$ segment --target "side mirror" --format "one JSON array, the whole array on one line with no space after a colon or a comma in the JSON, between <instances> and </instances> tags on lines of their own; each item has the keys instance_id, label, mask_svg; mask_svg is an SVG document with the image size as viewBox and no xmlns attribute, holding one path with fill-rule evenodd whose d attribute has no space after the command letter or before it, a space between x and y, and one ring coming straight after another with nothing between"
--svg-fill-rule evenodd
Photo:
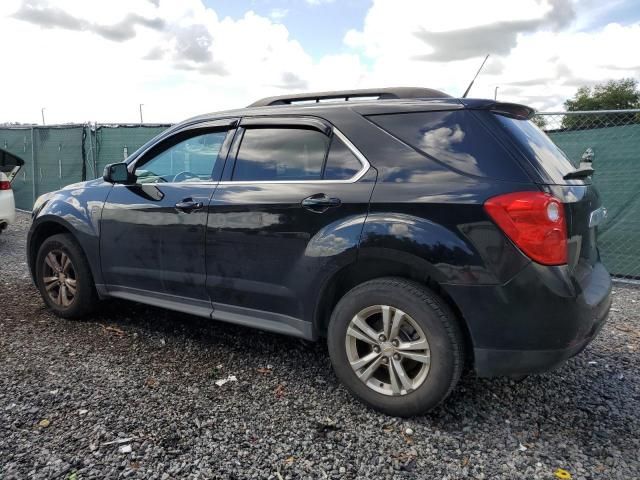
<instances>
[{"instance_id":1,"label":"side mirror","mask_svg":"<svg viewBox=\"0 0 640 480\"><path fill-rule=\"evenodd\" d=\"M106 165L103 174L103 178L106 182L113 183L123 184L132 183L134 176L129 173L127 164L123 162L119 163L110 164Z\"/></svg>"}]
</instances>

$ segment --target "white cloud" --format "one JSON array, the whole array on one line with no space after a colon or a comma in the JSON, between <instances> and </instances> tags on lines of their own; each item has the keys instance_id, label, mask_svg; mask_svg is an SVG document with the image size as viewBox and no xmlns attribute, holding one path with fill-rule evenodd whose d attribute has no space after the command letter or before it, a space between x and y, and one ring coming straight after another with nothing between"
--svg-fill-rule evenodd
<instances>
[{"instance_id":1,"label":"white cloud","mask_svg":"<svg viewBox=\"0 0 640 480\"><path fill-rule=\"evenodd\" d=\"M461 95L475 73L486 53L493 55L475 83L469 96L493 98L495 86L500 86L499 95L505 100L527 103L539 109L560 108L563 100L573 95L578 85L631 75L637 78L640 73L640 64L624 46L640 44L640 24L625 26L611 24L597 31L580 32L573 27L583 15L591 16L582 3L573 4L564 0L485 0L479 3L456 0L441 3L407 0L401 10L393 0L375 0L361 30L350 30L345 37L345 44L369 58L372 68L365 81L369 85L421 85L444 90L453 95Z\"/></svg>"},{"instance_id":2,"label":"white cloud","mask_svg":"<svg viewBox=\"0 0 640 480\"><path fill-rule=\"evenodd\" d=\"M282 8L274 8L270 11L269 16L270 18L275 21L281 21L288 15L289 11L288 9Z\"/></svg>"},{"instance_id":3,"label":"white cloud","mask_svg":"<svg viewBox=\"0 0 640 480\"><path fill-rule=\"evenodd\" d=\"M204 112L243 106L260 97L281 93L288 88L304 88L315 64L298 42L292 39L284 26L250 11L237 21L230 18L219 19L214 11L204 6L200 0L186 0L179 2L159 2L159 8L147 0L115 1L58 0L54 3L43 0L28 0L39 15L16 19L15 12L20 12L21 2L10 0L0 5L0 43L16 47L3 49L3 62L14 70L2 72L4 92L11 92L3 102L0 121L36 121L41 107L46 107L48 122L86 121L90 120L122 122L137 120L138 103L144 103L145 121L175 121ZM95 30L95 26L114 25L133 14L137 21L125 28L129 39L111 38ZM139 18L162 18L163 28L150 28L140 23Z\"/></svg>"},{"instance_id":4,"label":"white cloud","mask_svg":"<svg viewBox=\"0 0 640 480\"><path fill-rule=\"evenodd\" d=\"M0 43L3 47L3 100L0 121L38 121L41 106L47 108L48 122L91 121L135 122L138 118L138 103L144 103L145 121L175 121L204 112L244 106L261 97L293 91L398 86L429 86L460 96L477 69L486 50L493 54L469 95L476 97L492 97L498 84L500 99L523 102L542 109L556 108L581 85L640 73L640 61L628 52L640 42L640 24L625 26L612 24L595 31L580 32L577 27L592 23L595 7L566 0L486 0L482 2L453 0L444 3L404 0L403 9L393 0L375 0L360 29L347 32L342 51L314 59L289 32L283 21L290 18L285 10L272 10L268 18L249 11L239 19L221 18L200 0L163 1L141 0L5 0L0 3ZM316 5L326 0L306 0Z\"/></svg>"}]
</instances>

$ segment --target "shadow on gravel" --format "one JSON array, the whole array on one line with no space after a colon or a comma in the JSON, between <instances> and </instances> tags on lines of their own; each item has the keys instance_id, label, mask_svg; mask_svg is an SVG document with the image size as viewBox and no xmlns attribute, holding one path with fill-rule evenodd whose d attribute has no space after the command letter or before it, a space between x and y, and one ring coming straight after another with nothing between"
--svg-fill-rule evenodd
<instances>
[{"instance_id":1,"label":"shadow on gravel","mask_svg":"<svg viewBox=\"0 0 640 480\"><path fill-rule=\"evenodd\" d=\"M420 417L419 421L449 432L459 431L461 424L473 419L474 428L496 425L496 412L501 412L497 417L508 425L510 416L524 415L532 419L531 429L540 435L540 424L557 419L554 415L561 415L564 421L570 418L590 419L597 416L599 421L608 423L609 432L628 432L627 416L619 414L618 408L610 408L611 401L626 403L625 399L608 390L607 385L597 383L604 380L601 375L593 376L589 370L594 368L587 361L595 356L604 359L592 344L586 351L554 371L521 379L498 378L480 379L470 370L465 372L456 389L445 403L427 415ZM100 312L86 322L119 327L126 330L132 328L149 335L162 337L167 341L189 339L205 349L222 349L228 354L242 356L250 349L254 356L277 356L284 362L289 352L295 351L304 357L304 365L289 365L291 377L303 378L308 368L323 372L324 379L335 388L341 388L331 370L325 341L311 342L239 326L121 300L110 300L101 305ZM582 436L594 433L576 428L575 434Z\"/></svg>"},{"instance_id":2,"label":"shadow on gravel","mask_svg":"<svg viewBox=\"0 0 640 480\"><path fill-rule=\"evenodd\" d=\"M305 349L318 353L327 351L324 342L310 342L292 337L265 332L251 328L182 313L117 299L111 299L101 302L98 313L80 322L107 324L127 328L136 328L151 334L184 339L189 339L205 346L237 347L239 352L246 352L248 344L254 349L266 352L285 352L290 348Z\"/></svg>"}]
</instances>

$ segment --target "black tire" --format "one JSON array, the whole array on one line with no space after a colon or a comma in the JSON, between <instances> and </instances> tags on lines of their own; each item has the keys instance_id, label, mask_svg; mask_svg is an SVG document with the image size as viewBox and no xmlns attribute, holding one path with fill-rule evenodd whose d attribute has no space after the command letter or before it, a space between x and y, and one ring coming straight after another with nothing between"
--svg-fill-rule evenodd
<instances>
[{"instance_id":1,"label":"black tire","mask_svg":"<svg viewBox=\"0 0 640 480\"><path fill-rule=\"evenodd\" d=\"M416 282L394 277L386 277L366 282L352 289L339 301L332 314L328 332L328 349L335 373L342 383L359 399L376 410L394 416L407 417L425 413L441 403L453 390L461 375L464 364L464 339L456 317L444 301L428 288ZM364 309L374 305L387 305L401 310L410 316L422 330L429 344L431 360L427 375L419 386L400 395L388 395L374 390L358 378L349 361L346 344L348 327L355 315Z\"/></svg>"},{"instance_id":2,"label":"black tire","mask_svg":"<svg viewBox=\"0 0 640 480\"><path fill-rule=\"evenodd\" d=\"M74 238L69 234L57 234L46 239L40 247L36 260L36 280L37 286L47 306L57 315L64 318L79 318L88 314L93 311L98 301L98 298L93 278L86 256ZM45 259L49 253L61 252L68 256L71 262L75 284L75 293L70 303L64 306L55 302L45 286L45 277L50 271Z\"/></svg>"}]
</instances>

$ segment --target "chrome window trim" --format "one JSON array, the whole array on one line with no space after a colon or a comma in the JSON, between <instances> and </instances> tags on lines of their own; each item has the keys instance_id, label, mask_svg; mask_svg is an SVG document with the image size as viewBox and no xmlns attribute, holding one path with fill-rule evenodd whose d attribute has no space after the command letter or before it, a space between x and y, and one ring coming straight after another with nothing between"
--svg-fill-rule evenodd
<instances>
[{"instance_id":1,"label":"chrome window trim","mask_svg":"<svg viewBox=\"0 0 640 480\"><path fill-rule=\"evenodd\" d=\"M149 185L162 186L185 185L242 185L265 184L344 184L355 183L363 177L369 170L371 166L366 158L344 134L335 127L332 127L333 134L340 138L363 166L354 176L348 179L340 180L274 180L252 181L235 181L231 180L218 182L210 179L197 182L179 182L137 183L132 185ZM136 159L133 163L135 168ZM138 157L139 159L146 151Z\"/></svg>"},{"instance_id":2,"label":"chrome window trim","mask_svg":"<svg viewBox=\"0 0 640 480\"><path fill-rule=\"evenodd\" d=\"M214 181L209 179L209 180L196 181L192 182L159 182L137 183L133 183L129 184L119 183L113 184L114 187L122 186L122 187L145 186L173 186L196 185L209 185L215 187L221 182Z\"/></svg>"},{"instance_id":3,"label":"chrome window trim","mask_svg":"<svg viewBox=\"0 0 640 480\"><path fill-rule=\"evenodd\" d=\"M371 166L366 158L344 134L335 127L332 127L332 132L345 144L363 166L352 178L341 180L325 180L321 179L315 180L267 180L245 181L236 181L232 180L224 181L220 181L218 185L251 185L274 184L345 184L354 183L361 179L369 170Z\"/></svg>"}]
</instances>

